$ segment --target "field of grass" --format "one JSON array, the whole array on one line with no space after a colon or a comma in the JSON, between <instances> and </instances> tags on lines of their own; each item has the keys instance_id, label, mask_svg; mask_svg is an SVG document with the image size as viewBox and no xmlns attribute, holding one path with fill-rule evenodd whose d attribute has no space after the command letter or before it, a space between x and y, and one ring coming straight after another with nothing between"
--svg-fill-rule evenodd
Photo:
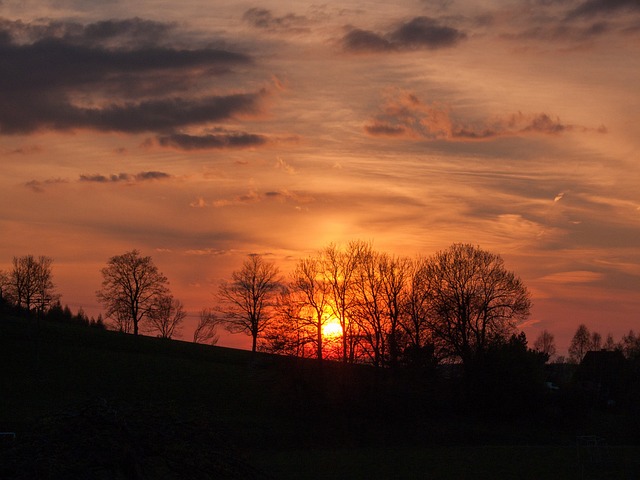
<instances>
[{"instance_id":1,"label":"field of grass","mask_svg":"<svg viewBox=\"0 0 640 480\"><path fill-rule=\"evenodd\" d=\"M422 404L404 404L403 397L374 402L381 384L374 369L366 367L344 369L341 365L327 364L318 370L316 363L244 351L107 332L85 327L0 317L0 431L16 432L17 439L0 443L0 478L191 478L311 478L419 478L434 479L497 478L538 479L640 478L640 447L614 445L599 448L593 460L575 447L575 432L519 423L493 425L462 417L412 415L411 409L420 409Z\"/></svg>"}]
</instances>

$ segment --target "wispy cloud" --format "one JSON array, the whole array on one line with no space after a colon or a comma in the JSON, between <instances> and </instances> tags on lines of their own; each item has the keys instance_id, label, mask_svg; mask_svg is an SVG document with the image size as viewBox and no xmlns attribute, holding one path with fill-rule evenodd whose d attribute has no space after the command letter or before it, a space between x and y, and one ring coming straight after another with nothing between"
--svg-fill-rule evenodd
<instances>
[{"instance_id":1,"label":"wispy cloud","mask_svg":"<svg viewBox=\"0 0 640 480\"><path fill-rule=\"evenodd\" d=\"M603 127L592 129L563 122L558 118L545 113L526 114L521 112L473 123L454 119L448 106L437 103L423 103L416 95L405 92L399 92L389 98L380 111L365 127L366 132L373 136L404 137L438 140L460 141L471 140L490 140L498 137L533 134L558 135L566 132L595 130L602 133L607 130Z\"/></svg>"}]
</instances>

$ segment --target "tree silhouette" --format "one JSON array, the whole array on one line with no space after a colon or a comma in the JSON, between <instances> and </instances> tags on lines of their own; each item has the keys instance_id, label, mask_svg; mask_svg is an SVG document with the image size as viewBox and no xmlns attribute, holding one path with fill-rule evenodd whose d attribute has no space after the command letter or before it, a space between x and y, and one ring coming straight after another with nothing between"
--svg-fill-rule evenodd
<instances>
[{"instance_id":1,"label":"tree silhouette","mask_svg":"<svg viewBox=\"0 0 640 480\"><path fill-rule=\"evenodd\" d=\"M193 334L193 343L207 343L214 345L218 343L219 337L217 331L217 327L221 320L215 315L211 309L201 309L199 316L199 320Z\"/></svg>"},{"instance_id":2,"label":"tree silhouette","mask_svg":"<svg viewBox=\"0 0 640 480\"><path fill-rule=\"evenodd\" d=\"M257 347L257 338L270 322L276 294L282 284L279 275L279 271L275 264L268 262L260 255L249 255L244 262L241 269L233 272L231 282L223 281L220 285L218 291L219 304L218 309L227 328L231 333L244 333L252 336L252 351L255 352Z\"/></svg>"},{"instance_id":3,"label":"tree silhouette","mask_svg":"<svg viewBox=\"0 0 640 480\"><path fill-rule=\"evenodd\" d=\"M358 265L364 252L370 250L370 245L361 241L349 242L345 251L339 249L336 244L331 244L323 250L322 255L325 280L331 289L331 300L330 305L333 316L338 319L342 330L342 360L346 363L354 360L358 336L356 332L357 324L349 319L356 304L356 297L354 293L354 288Z\"/></svg>"},{"instance_id":4,"label":"tree silhouette","mask_svg":"<svg viewBox=\"0 0 640 480\"><path fill-rule=\"evenodd\" d=\"M591 349L592 343L592 337L586 325L580 324L573 337L568 351L570 356L570 360L574 363L580 363L587 352Z\"/></svg>"},{"instance_id":5,"label":"tree silhouette","mask_svg":"<svg viewBox=\"0 0 640 480\"><path fill-rule=\"evenodd\" d=\"M446 250L437 253L427 261L427 293L430 305L430 325L434 336L440 339L447 355L461 359L466 366L477 354L483 352L492 341L501 338L508 338L515 328L515 320L524 319L529 314L531 302L527 289L515 274L506 270L500 256L467 244L455 244Z\"/></svg>"},{"instance_id":6,"label":"tree silhouette","mask_svg":"<svg viewBox=\"0 0 640 480\"><path fill-rule=\"evenodd\" d=\"M407 338L407 344L405 347L411 349L412 352L418 352L428 345L433 346L433 340L429 324L430 308L428 289L428 279L427 260L423 257L417 257L409 262L407 266L406 286L403 296L402 306L403 314L400 319L400 324Z\"/></svg>"},{"instance_id":7,"label":"tree silhouette","mask_svg":"<svg viewBox=\"0 0 640 480\"><path fill-rule=\"evenodd\" d=\"M314 331L314 341L316 348L316 356L318 360L323 360L323 346L324 342L322 329L327 319L327 313L330 307L330 296L331 290L330 285L323 274L323 264L320 256L314 256L303 259L298 262L292 275L291 284L291 289L294 295L298 295L305 311L300 313L301 321L307 324Z\"/></svg>"},{"instance_id":8,"label":"tree silhouette","mask_svg":"<svg viewBox=\"0 0 640 480\"><path fill-rule=\"evenodd\" d=\"M539 335L536 339L534 343L534 350L543 354L547 356L547 360L551 359L556 353L556 348L555 344L554 335L545 329Z\"/></svg>"},{"instance_id":9,"label":"tree silhouette","mask_svg":"<svg viewBox=\"0 0 640 480\"><path fill-rule=\"evenodd\" d=\"M103 278L102 289L96 292L96 296L105 309L107 318L113 319L122 331L129 332L132 326L134 335L138 335L141 321L150 317L161 299L169 294L167 278L158 271L150 256L142 257L136 249L121 255L117 255L110 258L106 266L101 271Z\"/></svg>"},{"instance_id":10,"label":"tree silhouette","mask_svg":"<svg viewBox=\"0 0 640 480\"><path fill-rule=\"evenodd\" d=\"M170 339L180 334L181 327L186 317L186 313L183 306L182 302L174 298L170 295L164 295L157 298L153 307L146 319L146 328L149 333L155 333L161 338Z\"/></svg>"},{"instance_id":11,"label":"tree silhouette","mask_svg":"<svg viewBox=\"0 0 640 480\"><path fill-rule=\"evenodd\" d=\"M39 313L43 313L50 304L58 298L54 291L55 287L52 280L52 265L53 261L50 257L44 256L40 256L37 258L32 255L28 255L21 257L13 257L13 268L9 275L8 293L15 305L29 312L35 308Z\"/></svg>"}]
</instances>

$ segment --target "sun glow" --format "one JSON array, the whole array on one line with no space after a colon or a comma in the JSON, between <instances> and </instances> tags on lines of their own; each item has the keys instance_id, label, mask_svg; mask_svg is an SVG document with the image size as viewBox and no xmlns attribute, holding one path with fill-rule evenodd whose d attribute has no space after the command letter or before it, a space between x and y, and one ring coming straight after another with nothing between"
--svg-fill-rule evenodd
<instances>
[{"instance_id":1,"label":"sun glow","mask_svg":"<svg viewBox=\"0 0 640 480\"><path fill-rule=\"evenodd\" d=\"M339 321L335 318L329 318L322 327L322 331L323 337L328 338L336 338L342 336L342 329Z\"/></svg>"}]
</instances>

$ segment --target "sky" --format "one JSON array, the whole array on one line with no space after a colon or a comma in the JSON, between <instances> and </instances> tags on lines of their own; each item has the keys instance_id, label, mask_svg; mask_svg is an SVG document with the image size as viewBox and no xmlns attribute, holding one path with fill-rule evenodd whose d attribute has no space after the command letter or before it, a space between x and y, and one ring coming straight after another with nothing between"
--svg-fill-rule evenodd
<instances>
[{"instance_id":1,"label":"sky","mask_svg":"<svg viewBox=\"0 0 640 480\"><path fill-rule=\"evenodd\" d=\"M455 243L470 243L502 256L508 269L517 273L531 292L533 306L530 318L521 326L531 343L544 328L555 335L558 350L564 354L579 323L617 340L630 329L640 330L640 6L638 0L516 0L364 1L176 1L0 0L0 269L10 270L12 257L30 254L52 256L54 280L63 303L96 316L101 310L95 296L101 282L100 270L110 257L134 249L152 257L190 313L183 337L188 340L199 310L213 306L216 287L252 253L264 254L287 274L298 261L333 242L372 241L375 249L404 256L430 255ZM223 334L219 345L248 348L250 339Z\"/></svg>"}]
</instances>

